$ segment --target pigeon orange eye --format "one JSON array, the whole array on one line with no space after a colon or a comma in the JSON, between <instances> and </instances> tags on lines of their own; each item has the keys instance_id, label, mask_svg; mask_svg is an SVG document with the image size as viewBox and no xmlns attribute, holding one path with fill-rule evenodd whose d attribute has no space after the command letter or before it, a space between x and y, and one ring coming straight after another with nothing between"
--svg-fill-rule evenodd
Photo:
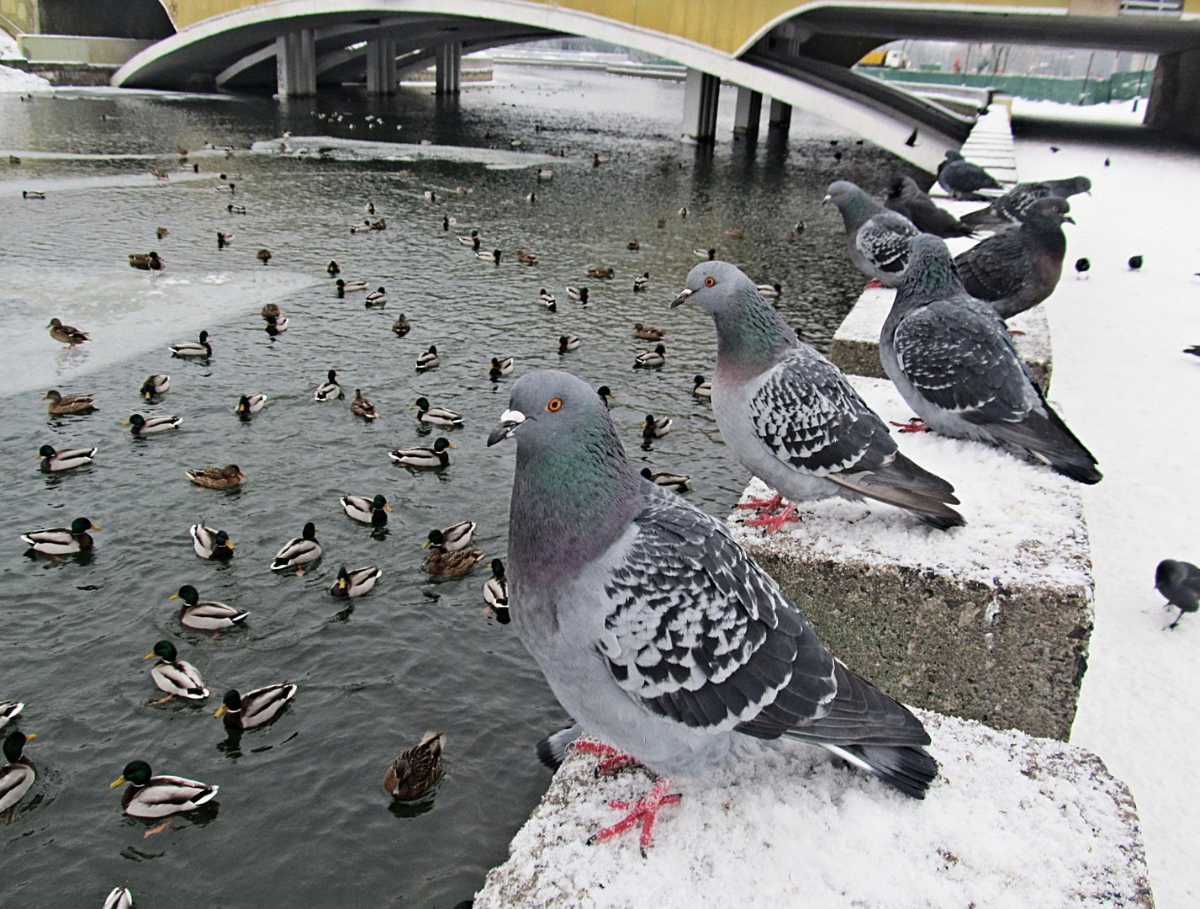
<instances>
[{"instance_id":1,"label":"pigeon orange eye","mask_svg":"<svg viewBox=\"0 0 1200 909\"><path fill-rule=\"evenodd\" d=\"M547 403L547 409L551 412L557 412L563 407L563 403L560 397L554 397Z\"/></svg>"},{"instance_id":2,"label":"pigeon orange eye","mask_svg":"<svg viewBox=\"0 0 1200 909\"><path fill-rule=\"evenodd\" d=\"M710 277L705 278L704 283L705 287L712 287L717 283L715 278L710 276Z\"/></svg>"}]
</instances>

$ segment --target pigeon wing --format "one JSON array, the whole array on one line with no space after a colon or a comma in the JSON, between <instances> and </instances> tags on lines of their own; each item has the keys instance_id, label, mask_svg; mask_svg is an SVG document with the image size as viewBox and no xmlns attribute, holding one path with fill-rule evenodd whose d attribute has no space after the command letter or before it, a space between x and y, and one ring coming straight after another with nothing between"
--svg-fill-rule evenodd
<instances>
[{"instance_id":1,"label":"pigeon wing","mask_svg":"<svg viewBox=\"0 0 1200 909\"><path fill-rule=\"evenodd\" d=\"M871 217L859 229L854 238L855 247L880 271L893 274L901 272L907 267L909 255L909 242L918 232L914 225L904 216L892 211L884 210Z\"/></svg>"},{"instance_id":2,"label":"pigeon wing","mask_svg":"<svg viewBox=\"0 0 1200 909\"><path fill-rule=\"evenodd\" d=\"M978 299L991 301L1007 297L1015 293L1033 270L1022 241L1019 229L996 234L959 255L954 262L964 286L969 294Z\"/></svg>"}]
</instances>

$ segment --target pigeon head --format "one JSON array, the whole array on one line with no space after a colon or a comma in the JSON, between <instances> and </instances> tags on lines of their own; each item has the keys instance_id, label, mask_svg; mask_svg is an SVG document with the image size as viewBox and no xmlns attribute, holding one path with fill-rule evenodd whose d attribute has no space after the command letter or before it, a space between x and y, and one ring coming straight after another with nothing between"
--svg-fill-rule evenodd
<instances>
[{"instance_id":1,"label":"pigeon head","mask_svg":"<svg viewBox=\"0 0 1200 909\"><path fill-rule=\"evenodd\" d=\"M1092 186L1090 179L1085 176L1077 176L1065 181L1067 191L1066 195L1073 195L1081 193L1089 193Z\"/></svg>"},{"instance_id":2,"label":"pigeon head","mask_svg":"<svg viewBox=\"0 0 1200 909\"><path fill-rule=\"evenodd\" d=\"M740 269L729 263L715 260L705 262L692 268L688 275L685 288L671 304L671 308L676 308L687 301L711 313L728 309L737 305L740 297L757 296L757 287Z\"/></svg>"},{"instance_id":3,"label":"pigeon head","mask_svg":"<svg viewBox=\"0 0 1200 909\"><path fill-rule=\"evenodd\" d=\"M945 242L932 234L922 233L911 240L910 247L910 262L897 294L897 304L908 302L919 304L945 298L956 293L965 293L951 255Z\"/></svg>"},{"instance_id":4,"label":"pigeon head","mask_svg":"<svg viewBox=\"0 0 1200 909\"><path fill-rule=\"evenodd\" d=\"M1181 581L1186 573L1183 563L1172 559L1161 560L1156 569L1155 578L1155 588L1161 590L1166 587Z\"/></svg>"},{"instance_id":5,"label":"pigeon head","mask_svg":"<svg viewBox=\"0 0 1200 909\"><path fill-rule=\"evenodd\" d=\"M487 445L491 446L509 438L517 439L519 451L550 450L584 444L586 438L610 436L619 448L608 413L599 396L590 386L569 373L553 370L539 370L522 377L514 385L508 409L501 416L500 423L489 436Z\"/></svg>"},{"instance_id":6,"label":"pigeon head","mask_svg":"<svg viewBox=\"0 0 1200 909\"><path fill-rule=\"evenodd\" d=\"M1025 217L1025 223L1043 227L1059 227L1063 222L1074 224L1074 220L1069 216L1070 204L1066 199L1057 197L1047 197L1038 200L1031 205Z\"/></svg>"},{"instance_id":7,"label":"pigeon head","mask_svg":"<svg viewBox=\"0 0 1200 909\"><path fill-rule=\"evenodd\" d=\"M720 261L700 263L689 272L686 286L671 304L673 309L688 301L711 314L716 325L718 340L718 362L730 366L744 366L756 372L782 350L796 344L796 336L774 309L764 301L754 282L732 264Z\"/></svg>"},{"instance_id":8,"label":"pigeon head","mask_svg":"<svg viewBox=\"0 0 1200 909\"><path fill-rule=\"evenodd\" d=\"M895 199L899 198L903 195L906 188L905 180L912 178L899 177L895 177L888 185L886 189L886 197L889 199Z\"/></svg>"}]
</instances>

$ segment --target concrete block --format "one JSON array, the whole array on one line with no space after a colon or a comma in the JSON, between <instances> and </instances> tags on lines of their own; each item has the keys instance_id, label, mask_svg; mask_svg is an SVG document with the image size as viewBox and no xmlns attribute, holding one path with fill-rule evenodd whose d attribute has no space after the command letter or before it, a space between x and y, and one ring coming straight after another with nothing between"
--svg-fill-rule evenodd
<instances>
[{"instance_id":1,"label":"concrete block","mask_svg":"<svg viewBox=\"0 0 1200 909\"><path fill-rule=\"evenodd\" d=\"M830 359L848 374L877 378L886 378L879 356L879 335L894 298L895 290L883 288L870 288L865 291L835 333L829 353ZM1023 332L1013 338L1017 350L1044 391L1049 390L1052 373L1052 353L1048 321L1042 307L1038 306L1009 320L1010 330Z\"/></svg>"},{"instance_id":2,"label":"concrete block","mask_svg":"<svg viewBox=\"0 0 1200 909\"><path fill-rule=\"evenodd\" d=\"M1093 625L1093 586L1088 536L1078 485L1046 468L985 444L921 433L896 436L904 454L954 485L967 526L944 532L927 527L905 512L882 504L832 500L796 504L799 521L770 536L742 523L750 512L739 509L729 520L735 538L775 579L812 622L835 655L897 699L941 712L976 719L998 729L1016 728L1032 734L1067 739L1074 718ZM852 377L852 383L882 419L901 422L912 414L889 381ZM755 478L746 494L765 498L771 491Z\"/></svg>"},{"instance_id":3,"label":"concrete block","mask_svg":"<svg viewBox=\"0 0 1200 909\"><path fill-rule=\"evenodd\" d=\"M675 780L682 802L661 812L646 859L639 854L635 831L589 847L584 839L620 816L607 806L610 799L632 800L648 791L652 782L640 768L597 781L594 757L572 754L555 776L545 797L510 845L510 860L490 872L474 903L476 909L575 909L734 906L852 907L958 909L971 906L1013 909L1105 906L1109 909L1153 909L1136 807L1126 786L1111 776L1099 758L1083 749L1014 732L998 732L969 721L920 712L941 769L924 802L911 801L815 749L796 744L756 747L733 764L694 780Z\"/></svg>"}]
</instances>

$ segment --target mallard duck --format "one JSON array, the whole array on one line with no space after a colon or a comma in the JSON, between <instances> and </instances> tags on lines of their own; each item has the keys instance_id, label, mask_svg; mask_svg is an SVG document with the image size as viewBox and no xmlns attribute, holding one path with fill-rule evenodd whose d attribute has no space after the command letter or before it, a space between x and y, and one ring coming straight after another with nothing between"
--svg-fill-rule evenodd
<instances>
[{"instance_id":1,"label":"mallard duck","mask_svg":"<svg viewBox=\"0 0 1200 909\"><path fill-rule=\"evenodd\" d=\"M524 196L525 200L531 204L536 204L537 200L537 196L536 192L532 191Z\"/></svg>"},{"instance_id":2,"label":"mallard duck","mask_svg":"<svg viewBox=\"0 0 1200 909\"><path fill-rule=\"evenodd\" d=\"M636 238L634 238L626 244L627 250L632 251L641 251L641 246L640 241Z\"/></svg>"},{"instance_id":3,"label":"mallard duck","mask_svg":"<svg viewBox=\"0 0 1200 909\"><path fill-rule=\"evenodd\" d=\"M182 599L184 603L180 610L179 619L184 626L200 630L223 630L235 627L245 622L249 613L215 601L200 601L197 590L192 585L184 585L168 599Z\"/></svg>"},{"instance_id":4,"label":"mallard duck","mask_svg":"<svg viewBox=\"0 0 1200 909\"><path fill-rule=\"evenodd\" d=\"M7 736L3 743L3 753L6 763L0 767L0 813L4 816L6 824L11 822L16 806L31 788L36 778L35 768L32 763L22 752L26 744L36 738L36 734L25 734L19 731L14 731Z\"/></svg>"},{"instance_id":5,"label":"mallard duck","mask_svg":"<svg viewBox=\"0 0 1200 909\"><path fill-rule=\"evenodd\" d=\"M745 228L732 228L725 231L725 232L728 237L735 239L744 239L746 231Z\"/></svg>"},{"instance_id":6,"label":"mallard duck","mask_svg":"<svg viewBox=\"0 0 1200 909\"><path fill-rule=\"evenodd\" d=\"M413 468L441 468L449 465L449 457L448 450L456 447L443 438L438 438L431 448L421 447L406 449L399 449L389 452L389 458L398 465Z\"/></svg>"},{"instance_id":7,"label":"mallard duck","mask_svg":"<svg viewBox=\"0 0 1200 909\"><path fill-rule=\"evenodd\" d=\"M318 386L313 395L314 400L320 402L325 402L340 399L344 397L344 393L337 381L337 378L339 374L336 370L330 369L327 374L327 380Z\"/></svg>"},{"instance_id":8,"label":"mallard duck","mask_svg":"<svg viewBox=\"0 0 1200 909\"><path fill-rule=\"evenodd\" d=\"M55 528L32 531L22 535L20 539L37 552L53 556L64 555L92 550L95 543L87 531L102 529L85 517L79 517L74 520L69 528Z\"/></svg>"},{"instance_id":9,"label":"mallard duck","mask_svg":"<svg viewBox=\"0 0 1200 909\"><path fill-rule=\"evenodd\" d=\"M217 239L218 249L222 250L231 244L234 237L234 234L217 231Z\"/></svg>"},{"instance_id":10,"label":"mallard duck","mask_svg":"<svg viewBox=\"0 0 1200 909\"><path fill-rule=\"evenodd\" d=\"M539 296L539 303L552 312L556 311L556 300L555 296L544 288L541 288Z\"/></svg>"},{"instance_id":11,"label":"mallard duck","mask_svg":"<svg viewBox=\"0 0 1200 909\"><path fill-rule=\"evenodd\" d=\"M150 766L144 761L136 760L128 763L120 777L110 784L110 789L129 784L122 798L122 806L125 814L135 818L152 819L163 818L193 810L208 802L217 795L219 787L184 778L166 775L154 776Z\"/></svg>"},{"instance_id":12,"label":"mallard duck","mask_svg":"<svg viewBox=\"0 0 1200 909\"><path fill-rule=\"evenodd\" d=\"M157 271L161 271L166 263L159 256L156 251L152 251L148 254L129 254L128 260L131 267L141 270Z\"/></svg>"},{"instance_id":13,"label":"mallard duck","mask_svg":"<svg viewBox=\"0 0 1200 909\"><path fill-rule=\"evenodd\" d=\"M458 235L457 239L460 244L477 249L481 240L480 233L477 229L472 229L469 235Z\"/></svg>"},{"instance_id":14,"label":"mallard duck","mask_svg":"<svg viewBox=\"0 0 1200 909\"><path fill-rule=\"evenodd\" d=\"M236 193L236 182L227 182L219 185L214 189L219 192L223 192L232 194Z\"/></svg>"},{"instance_id":15,"label":"mallard duck","mask_svg":"<svg viewBox=\"0 0 1200 909\"><path fill-rule=\"evenodd\" d=\"M650 439L662 437L669 433L673 422L671 418L666 418L656 419L653 414L648 414L642 424L642 435L644 439Z\"/></svg>"},{"instance_id":16,"label":"mallard duck","mask_svg":"<svg viewBox=\"0 0 1200 909\"><path fill-rule=\"evenodd\" d=\"M377 290L371 292L366 295L365 302L365 307L376 307L381 308L385 306L388 298L384 287L380 286Z\"/></svg>"},{"instance_id":17,"label":"mallard duck","mask_svg":"<svg viewBox=\"0 0 1200 909\"><path fill-rule=\"evenodd\" d=\"M373 215L376 213L376 209L372 201L368 201L364 208L367 214Z\"/></svg>"},{"instance_id":18,"label":"mallard duck","mask_svg":"<svg viewBox=\"0 0 1200 909\"><path fill-rule=\"evenodd\" d=\"M396 319L391 326L391 330L399 337L405 337L411 330L411 326L410 322L402 312Z\"/></svg>"},{"instance_id":19,"label":"mallard duck","mask_svg":"<svg viewBox=\"0 0 1200 909\"><path fill-rule=\"evenodd\" d=\"M641 471L641 476L653 483L669 490L679 493L687 491L691 477L667 472L652 472L648 466Z\"/></svg>"},{"instance_id":20,"label":"mallard duck","mask_svg":"<svg viewBox=\"0 0 1200 909\"><path fill-rule=\"evenodd\" d=\"M227 204L227 210L230 214L241 215L247 214L247 210L245 206L241 204Z\"/></svg>"},{"instance_id":21,"label":"mallard duck","mask_svg":"<svg viewBox=\"0 0 1200 909\"><path fill-rule=\"evenodd\" d=\"M426 190L422 193L425 200L432 203L437 201L437 196L436 191L430 190Z\"/></svg>"},{"instance_id":22,"label":"mallard duck","mask_svg":"<svg viewBox=\"0 0 1200 909\"><path fill-rule=\"evenodd\" d=\"M278 571L294 568L300 569L298 573L303 572L303 566L320 558L323 550L320 544L316 539L317 530L313 522L309 522L304 525L301 537L291 539L280 549L271 565L271 570Z\"/></svg>"},{"instance_id":23,"label":"mallard duck","mask_svg":"<svg viewBox=\"0 0 1200 909\"><path fill-rule=\"evenodd\" d=\"M581 339L573 335L563 335L559 337L558 346L558 352L563 353L576 350L581 345Z\"/></svg>"},{"instance_id":24,"label":"mallard duck","mask_svg":"<svg viewBox=\"0 0 1200 909\"><path fill-rule=\"evenodd\" d=\"M485 584L483 590L484 599L487 605L498 613L508 613L508 593L507 580L503 563L501 559L495 557L491 562L492 577Z\"/></svg>"},{"instance_id":25,"label":"mallard duck","mask_svg":"<svg viewBox=\"0 0 1200 909\"><path fill-rule=\"evenodd\" d=\"M135 412L123 425L131 426L131 434L138 436L145 436L165 432L176 429L181 425L182 421L180 417L173 415L156 416L147 418Z\"/></svg>"},{"instance_id":26,"label":"mallard duck","mask_svg":"<svg viewBox=\"0 0 1200 909\"><path fill-rule=\"evenodd\" d=\"M256 257L262 264L267 265L272 257L271 252L265 248L257 250Z\"/></svg>"},{"instance_id":27,"label":"mallard duck","mask_svg":"<svg viewBox=\"0 0 1200 909\"><path fill-rule=\"evenodd\" d=\"M492 261L497 265L501 264L502 252L499 248L491 251L476 250L475 254L478 259L485 261Z\"/></svg>"},{"instance_id":28,"label":"mallard duck","mask_svg":"<svg viewBox=\"0 0 1200 909\"><path fill-rule=\"evenodd\" d=\"M539 264L539 257L535 254L526 251L522 249L517 249L516 256L519 263L530 265L535 265Z\"/></svg>"},{"instance_id":29,"label":"mallard duck","mask_svg":"<svg viewBox=\"0 0 1200 909\"><path fill-rule=\"evenodd\" d=\"M38 191L22 190L22 198L28 200L43 200L47 197L43 191Z\"/></svg>"},{"instance_id":30,"label":"mallard duck","mask_svg":"<svg viewBox=\"0 0 1200 909\"><path fill-rule=\"evenodd\" d=\"M652 369L661 368L665 362L665 349L664 345L658 344L653 351L648 351L638 354L635 358L634 369Z\"/></svg>"},{"instance_id":31,"label":"mallard duck","mask_svg":"<svg viewBox=\"0 0 1200 909\"><path fill-rule=\"evenodd\" d=\"M373 231L380 231L388 229L386 219L380 218L369 223L369 229Z\"/></svg>"},{"instance_id":32,"label":"mallard duck","mask_svg":"<svg viewBox=\"0 0 1200 909\"><path fill-rule=\"evenodd\" d=\"M170 236L170 229L161 226L156 228L156 239L160 240Z\"/></svg>"},{"instance_id":33,"label":"mallard duck","mask_svg":"<svg viewBox=\"0 0 1200 909\"><path fill-rule=\"evenodd\" d=\"M23 702L9 701L0 701L0 727L4 726L18 715L22 711L25 706Z\"/></svg>"},{"instance_id":34,"label":"mallard duck","mask_svg":"<svg viewBox=\"0 0 1200 909\"><path fill-rule=\"evenodd\" d=\"M151 668L151 676L156 686L168 694L159 703L176 696L191 700L204 700L211 694L205 686L198 670L189 662L179 659L175 645L171 641L163 640L156 643L152 652L145 655L144 659L160 658Z\"/></svg>"},{"instance_id":35,"label":"mallard duck","mask_svg":"<svg viewBox=\"0 0 1200 909\"><path fill-rule=\"evenodd\" d=\"M417 371L427 371L438 367L440 363L438 352L435 345L431 345L426 352L418 356L416 360L415 367Z\"/></svg>"},{"instance_id":36,"label":"mallard duck","mask_svg":"<svg viewBox=\"0 0 1200 909\"><path fill-rule=\"evenodd\" d=\"M656 229L664 229L666 226L666 219L662 218L658 218L656 221Z\"/></svg>"},{"instance_id":37,"label":"mallard duck","mask_svg":"<svg viewBox=\"0 0 1200 909\"><path fill-rule=\"evenodd\" d=\"M444 578L455 578L466 574L480 561L485 557L483 552L475 549L468 549L464 548L450 552L430 551L425 557L422 567L432 576Z\"/></svg>"},{"instance_id":38,"label":"mallard duck","mask_svg":"<svg viewBox=\"0 0 1200 909\"><path fill-rule=\"evenodd\" d=\"M236 689L231 689L224 694L222 706L216 711L215 716L222 719L226 729L234 731L247 730L268 724L273 721L292 699L297 691L297 685L290 683L282 683L249 690L243 695Z\"/></svg>"},{"instance_id":39,"label":"mallard duck","mask_svg":"<svg viewBox=\"0 0 1200 909\"><path fill-rule=\"evenodd\" d=\"M604 403L607 410L611 407L611 402L615 400L615 396L608 385L602 385L597 389L597 393Z\"/></svg>"},{"instance_id":40,"label":"mallard duck","mask_svg":"<svg viewBox=\"0 0 1200 909\"><path fill-rule=\"evenodd\" d=\"M173 356L184 358L204 358L212 356L212 346L209 342L209 333L205 331L200 331L197 341L189 341L179 342L169 347Z\"/></svg>"},{"instance_id":41,"label":"mallard duck","mask_svg":"<svg viewBox=\"0 0 1200 909\"><path fill-rule=\"evenodd\" d=\"M767 284L763 284L755 285L759 293L764 299L775 299L781 296L783 291L782 285L778 282Z\"/></svg>"},{"instance_id":42,"label":"mallard duck","mask_svg":"<svg viewBox=\"0 0 1200 909\"><path fill-rule=\"evenodd\" d=\"M158 180L164 180L169 179L169 173L161 168L153 167L148 170L149 175L153 176Z\"/></svg>"},{"instance_id":43,"label":"mallard duck","mask_svg":"<svg viewBox=\"0 0 1200 909\"><path fill-rule=\"evenodd\" d=\"M280 307L275 303L266 303L261 310L261 315L264 320L271 319L277 319L280 317L281 313Z\"/></svg>"},{"instance_id":44,"label":"mallard duck","mask_svg":"<svg viewBox=\"0 0 1200 909\"><path fill-rule=\"evenodd\" d=\"M653 341L662 341L665 337L665 331L656 327L645 325L639 322L635 324L633 334L635 338Z\"/></svg>"},{"instance_id":45,"label":"mallard duck","mask_svg":"<svg viewBox=\"0 0 1200 909\"><path fill-rule=\"evenodd\" d=\"M340 272L340 266L335 260L331 260L326 267L327 274L331 276L337 276Z\"/></svg>"},{"instance_id":46,"label":"mallard duck","mask_svg":"<svg viewBox=\"0 0 1200 909\"><path fill-rule=\"evenodd\" d=\"M70 470L85 466L92 463L97 448L56 451L52 446L47 444L40 447L39 454L41 459L40 470L44 473L52 473Z\"/></svg>"},{"instance_id":47,"label":"mallard duck","mask_svg":"<svg viewBox=\"0 0 1200 909\"><path fill-rule=\"evenodd\" d=\"M370 591L375 585L382 573L378 567L372 566L366 566L349 571L343 565L339 570L337 578L329 590L330 594L337 598L353 598L364 595Z\"/></svg>"},{"instance_id":48,"label":"mallard duck","mask_svg":"<svg viewBox=\"0 0 1200 909\"><path fill-rule=\"evenodd\" d=\"M514 359L511 357L494 358L492 358L489 370L489 376L494 379L509 375L513 372L514 366Z\"/></svg>"},{"instance_id":49,"label":"mallard duck","mask_svg":"<svg viewBox=\"0 0 1200 909\"><path fill-rule=\"evenodd\" d=\"M463 521L445 528L431 530L422 546L433 552L449 553L465 549L473 540L477 524L470 521Z\"/></svg>"},{"instance_id":50,"label":"mallard duck","mask_svg":"<svg viewBox=\"0 0 1200 909\"><path fill-rule=\"evenodd\" d=\"M703 375L696 375L693 380L693 387L692 392L693 396L700 398L711 398L712 394L712 383L706 379Z\"/></svg>"},{"instance_id":51,"label":"mallard duck","mask_svg":"<svg viewBox=\"0 0 1200 909\"><path fill-rule=\"evenodd\" d=\"M289 324L289 319L282 317L268 316L265 321L265 330L267 334L273 337L278 335L288 330Z\"/></svg>"},{"instance_id":52,"label":"mallard duck","mask_svg":"<svg viewBox=\"0 0 1200 909\"><path fill-rule=\"evenodd\" d=\"M57 390L52 389L46 393L42 400L49 401L48 412L53 415L87 414L96 410L94 397L90 395L63 395Z\"/></svg>"},{"instance_id":53,"label":"mallard duck","mask_svg":"<svg viewBox=\"0 0 1200 909\"><path fill-rule=\"evenodd\" d=\"M375 420L378 416L377 412L373 404L362 396L361 388L356 390L354 399L350 405L351 412L368 420Z\"/></svg>"},{"instance_id":54,"label":"mallard duck","mask_svg":"<svg viewBox=\"0 0 1200 909\"><path fill-rule=\"evenodd\" d=\"M351 518L362 523L369 524L377 528L385 526L388 520L388 515L392 510L385 497L380 493L371 498L346 494L340 497L339 501L346 514Z\"/></svg>"},{"instance_id":55,"label":"mallard duck","mask_svg":"<svg viewBox=\"0 0 1200 909\"><path fill-rule=\"evenodd\" d=\"M642 273L642 275L635 278L633 284L633 292L644 292L648 287L650 279L649 271Z\"/></svg>"},{"instance_id":56,"label":"mallard duck","mask_svg":"<svg viewBox=\"0 0 1200 909\"><path fill-rule=\"evenodd\" d=\"M697 257L709 261L715 260L716 254L716 248L693 248L693 254Z\"/></svg>"},{"instance_id":57,"label":"mallard duck","mask_svg":"<svg viewBox=\"0 0 1200 909\"><path fill-rule=\"evenodd\" d=\"M185 474L191 482L200 486L213 489L231 489L240 485L241 481L247 477L240 470L236 464L230 464L223 467L208 466L186 470Z\"/></svg>"},{"instance_id":58,"label":"mallard duck","mask_svg":"<svg viewBox=\"0 0 1200 909\"><path fill-rule=\"evenodd\" d=\"M134 909L134 902L132 893L128 888L122 887L115 887L108 895L101 909Z\"/></svg>"},{"instance_id":59,"label":"mallard duck","mask_svg":"<svg viewBox=\"0 0 1200 909\"><path fill-rule=\"evenodd\" d=\"M152 374L145 379L139 390L141 395L147 400L151 400L155 397L166 394L170 388L170 376L166 374Z\"/></svg>"},{"instance_id":60,"label":"mallard duck","mask_svg":"<svg viewBox=\"0 0 1200 909\"><path fill-rule=\"evenodd\" d=\"M65 344L70 348L90 340L89 336L84 332L72 326L63 324L58 318L52 318L47 326L53 339Z\"/></svg>"},{"instance_id":61,"label":"mallard duck","mask_svg":"<svg viewBox=\"0 0 1200 909\"><path fill-rule=\"evenodd\" d=\"M614 269L610 267L593 267L586 270L587 276L600 279L612 279L615 275Z\"/></svg>"},{"instance_id":62,"label":"mallard duck","mask_svg":"<svg viewBox=\"0 0 1200 909\"><path fill-rule=\"evenodd\" d=\"M553 171L548 169L539 167L537 171L536 179L540 182L550 182L553 178Z\"/></svg>"},{"instance_id":63,"label":"mallard duck","mask_svg":"<svg viewBox=\"0 0 1200 909\"><path fill-rule=\"evenodd\" d=\"M264 409L268 399L267 395L260 393L240 396L235 412L241 415L246 416L257 413Z\"/></svg>"},{"instance_id":64,"label":"mallard duck","mask_svg":"<svg viewBox=\"0 0 1200 909\"><path fill-rule=\"evenodd\" d=\"M444 772L442 753L446 738L442 732L426 732L418 744L404 751L394 760L385 773L383 784L385 791L394 798L400 800L414 800L426 794L442 779Z\"/></svg>"},{"instance_id":65,"label":"mallard duck","mask_svg":"<svg viewBox=\"0 0 1200 909\"><path fill-rule=\"evenodd\" d=\"M368 288L366 282L362 280L353 280L347 281L340 278L335 282L336 290L336 297L343 298L348 291L352 293L364 291Z\"/></svg>"},{"instance_id":66,"label":"mallard duck","mask_svg":"<svg viewBox=\"0 0 1200 909\"><path fill-rule=\"evenodd\" d=\"M452 219L448 216L444 216L442 220L442 228L444 232L449 232L451 226L456 223L456 219Z\"/></svg>"},{"instance_id":67,"label":"mallard duck","mask_svg":"<svg viewBox=\"0 0 1200 909\"><path fill-rule=\"evenodd\" d=\"M567 286L566 290L570 298L584 304L588 303L589 293L589 289L586 287L572 286Z\"/></svg>"},{"instance_id":68,"label":"mallard duck","mask_svg":"<svg viewBox=\"0 0 1200 909\"><path fill-rule=\"evenodd\" d=\"M234 551L234 545L224 530L215 530L201 522L188 528L192 539L194 552L200 559L221 561L231 559Z\"/></svg>"},{"instance_id":69,"label":"mallard duck","mask_svg":"<svg viewBox=\"0 0 1200 909\"><path fill-rule=\"evenodd\" d=\"M445 408L437 407L431 407L426 397L419 397L412 406L418 409L418 420L429 424L452 428L462 426L463 422L462 416L455 412Z\"/></svg>"}]
</instances>

